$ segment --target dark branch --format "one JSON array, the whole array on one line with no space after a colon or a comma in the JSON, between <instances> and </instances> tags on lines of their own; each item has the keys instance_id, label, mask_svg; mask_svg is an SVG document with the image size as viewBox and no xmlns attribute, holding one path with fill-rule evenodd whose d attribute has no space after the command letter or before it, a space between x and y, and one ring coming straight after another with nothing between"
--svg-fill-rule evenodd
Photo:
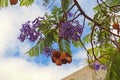
<instances>
[{"instance_id":1,"label":"dark branch","mask_svg":"<svg viewBox=\"0 0 120 80\"><path fill-rule=\"evenodd\" d=\"M77 11L75 12L73 17L74 19L76 15L79 10L75 10Z\"/></svg>"},{"instance_id":2,"label":"dark branch","mask_svg":"<svg viewBox=\"0 0 120 80\"><path fill-rule=\"evenodd\" d=\"M75 5L74 3L67 12L68 14L69 12Z\"/></svg>"},{"instance_id":3,"label":"dark branch","mask_svg":"<svg viewBox=\"0 0 120 80\"><path fill-rule=\"evenodd\" d=\"M81 14L78 14L77 16L70 20L68 21L73 21L78 18Z\"/></svg>"},{"instance_id":4,"label":"dark branch","mask_svg":"<svg viewBox=\"0 0 120 80\"><path fill-rule=\"evenodd\" d=\"M100 28L106 30L108 32L109 32L114 35L118 37L120 37L120 36L115 34L106 28L102 26L103 25L99 23L94 20L90 17L83 11L81 7L77 1L78 0L73 0L79 10L83 16L95 24Z\"/></svg>"},{"instance_id":5,"label":"dark branch","mask_svg":"<svg viewBox=\"0 0 120 80\"><path fill-rule=\"evenodd\" d=\"M91 36L91 40L90 40L92 48L92 53L96 61L96 57L94 51L94 46L92 41L94 40L92 40L95 28L96 25L94 24L92 29Z\"/></svg>"},{"instance_id":6,"label":"dark branch","mask_svg":"<svg viewBox=\"0 0 120 80\"><path fill-rule=\"evenodd\" d=\"M89 52L80 38L79 39L79 40L82 46L85 50L87 52L88 62L90 66L90 64L89 57L92 61L93 63L93 61L92 57L91 57Z\"/></svg>"}]
</instances>

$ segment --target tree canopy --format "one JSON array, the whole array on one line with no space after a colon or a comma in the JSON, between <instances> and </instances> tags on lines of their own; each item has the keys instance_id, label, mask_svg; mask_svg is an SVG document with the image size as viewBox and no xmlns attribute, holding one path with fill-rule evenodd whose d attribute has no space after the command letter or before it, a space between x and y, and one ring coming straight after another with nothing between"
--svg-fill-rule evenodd
<instances>
[{"instance_id":1,"label":"tree canopy","mask_svg":"<svg viewBox=\"0 0 120 80\"><path fill-rule=\"evenodd\" d=\"M97 4L94 8L93 6L94 17L93 18L89 16L85 13L84 9L81 8L81 6L77 0L60 0L62 6L58 7L53 3L57 0L42 0L44 1L43 5L47 6L48 3L49 5L51 1L52 3L50 7L52 7L52 10L50 14L47 13L43 16L38 17L33 21L28 21L23 24L22 25L20 36L19 35L18 39L23 42L27 39L33 42L37 41L36 42L35 46L30 49L26 54L27 54L31 57L36 57L40 55L40 54L44 54L50 57L53 62L54 63L59 66L63 64L70 63L72 62L72 60L71 43L76 48L80 47L85 49L87 53L88 58L88 62L91 68L98 70L102 65L102 69L107 69L106 80L119 80L120 76L120 66L119 68L120 62L120 12L120 0L96 0ZM32 6L33 1L35 0L19 0L20 6ZM86 36L81 37L83 33L85 26L85 24L88 19L88 25L92 27L90 28L91 33L84 35ZM0 7L7 7L9 4L8 0L0 0ZM18 0L10 0L10 5L14 5L18 3ZM90 43L91 47L92 48L87 49L85 45ZM58 44L57 48L53 48L53 44ZM113 32L116 31L117 33Z\"/></svg>"}]
</instances>

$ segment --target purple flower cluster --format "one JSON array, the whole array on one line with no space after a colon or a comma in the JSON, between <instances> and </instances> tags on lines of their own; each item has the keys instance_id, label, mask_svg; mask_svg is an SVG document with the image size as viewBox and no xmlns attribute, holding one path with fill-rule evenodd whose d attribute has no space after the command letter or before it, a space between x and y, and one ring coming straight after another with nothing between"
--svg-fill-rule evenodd
<instances>
[{"instance_id":1,"label":"purple flower cluster","mask_svg":"<svg viewBox=\"0 0 120 80\"><path fill-rule=\"evenodd\" d=\"M74 22L66 21L68 22L61 23L59 35L61 39L62 38L72 40L78 41L82 33L82 25L80 25L78 21L75 20Z\"/></svg>"},{"instance_id":2,"label":"purple flower cluster","mask_svg":"<svg viewBox=\"0 0 120 80\"><path fill-rule=\"evenodd\" d=\"M94 63L94 68L95 70L99 70L101 65L102 64L96 63Z\"/></svg>"},{"instance_id":3,"label":"purple flower cluster","mask_svg":"<svg viewBox=\"0 0 120 80\"><path fill-rule=\"evenodd\" d=\"M48 47L45 47L43 53L48 57L52 55L52 49Z\"/></svg>"},{"instance_id":4,"label":"purple flower cluster","mask_svg":"<svg viewBox=\"0 0 120 80\"><path fill-rule=\"evenodd\" d=\"M101 69L102 70L106 70L106 66L99 64L101 63L95 62L97 63L93 63L95 64L93 65L95 70L97 71L97 70Z\"/></svg>"},{"instance_id":5,"label":"purple flower cluster","mask_svg":"<svg viewBox=\"0 0 120 80\"><path fill-rule=\"evenodd\" d=\"M42 25L41 24L40 19L42 18L39 17L37 18L33 21L31 21L33 22L29 21L24 24L22 24L22 28L20 30L21 32L18 38L21 42L24 42L25 39L30 39L28 40L35 42L33 41L37 40L38 37L42 35L40 34L42 33L38 32L37 28L38 30L38 26Z\"/></svg>"}]
</instances>

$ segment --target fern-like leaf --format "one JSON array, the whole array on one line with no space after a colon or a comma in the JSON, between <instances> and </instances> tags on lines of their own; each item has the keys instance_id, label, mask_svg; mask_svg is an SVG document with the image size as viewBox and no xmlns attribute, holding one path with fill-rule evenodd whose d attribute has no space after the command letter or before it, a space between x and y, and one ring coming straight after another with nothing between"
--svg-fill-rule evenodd
<instances>
[{"instance_id":1,"label":"fern-like leaf","mask_svg":"<svg viewBox=\"0 0 120 80\"><path fill-rule=\"evenodd\" d=\"M31 5L33 5L31 4L35 1L33 0L21 0L20 5L21 6L27 6L27 7Z\"/></svg>"},{"instance_id":2,"label":"fern-like leaf","mask_svg":"<svg viewBox=\"0 0 120 80\"><path fill-rule=\"evenodd\" d=\"M8 5L8 0L0 0L0 7L7 7Z\"/></svg>"}]
</instances>

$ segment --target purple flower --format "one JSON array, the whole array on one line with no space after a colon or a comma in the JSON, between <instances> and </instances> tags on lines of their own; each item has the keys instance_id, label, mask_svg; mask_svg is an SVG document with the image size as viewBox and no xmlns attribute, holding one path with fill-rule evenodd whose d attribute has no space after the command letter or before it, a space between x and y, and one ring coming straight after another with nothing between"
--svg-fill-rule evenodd
<instances>
[{"instance_id":1,"label":"purple flower","mask_svg":"<svg viewBox=\"0 0 120 80\"><path fill-rule=\"evenodd\" d=\"M74 34L71 38L76 41L78 41L80 36L76 34Z\"/></svg>"},{"instance_id":2,"label":"purple flower","mask_svg":"<svg viewBox=\"0 0 120 80\"><path fill-rule=\"evenodd\" d=\"M72 17L73 15L73 13L69 12L68 15L68 17Z\"/></svg>"},{"instance_id":3,"label":"purple flower","mask_svg":"<svg viewBox=\"0 0 120 80\"><path fill-rule=\"evenodd\" d=\"M20 35L18 38L21 42L24 42L25 38L25 35L21 34Z\"/></svg>"},{"instance_id":4,"label":"purple flower","mask_svg":"<svg viewBox=\"0 0 120 80\"><path fill-rule=\"evenodd\" d=\"M75 21L74 22L70 22L70 21L64 22L64 23L61 23L60 32L59 33L60 38L69 39L69 40L75 40L75 41L78 41L82 32L82 26L80 24L77 23L77 24L75 23ZM79 24L80 26L78 26ZM76 25L75 24L76 24Z\"/></svg>"},{"instance_id":5,"label":"purple flower","mask_svg":"<svg viewBox=\"0 0 120 80\"><path fill-rule=\"evenodd\" d=\"M36 18L33 22L32 20L33 29L34 27L36 29L39 25L40 27L41 23L39 19L40 18Z\"/></svg>"},{"instance_id":6,"label":"purple flower","mask_svg":"<svg viewBox=\"0 0 120 80\"><path fill-rule=\"evenodd\" d=\"M52 51L49 47L45 47L44 50L44 54L48 57L52 55L52 53L51 55Z\"/></svg>"},{"instance_id":7,"label":"purple flower","mask_svg":"<svg viewBox=\"0 0 120 80\"><path fill-rule=\"evenodd\" d=\"M29 31L31 29L30 26L30 22L29 21L24 24L22 24L22 28L19 30L24 33Z\"/></svg>"},{"instance_id":8,"label":"purple flower","mask_svg":"<svg viewBox=\"0 0 120 80\"><path fill-rule=\"evenodd\" d=\"M18 38L21 42L24 42L25 39L29 39L29 40L34 42L35 41L37 40L39 36L43 36L42 35L41 33L37 31L38 26L42 25L41 24L41 21L38 19L42 19L40 18L41 17L37 18L33 21L32 22L30 21L25 22L27 23L22 24L22 28L20 30L21 32Z\"/></svg>"},{"instance_id":9,"label":"purple flower","mask_svg":"<svg viewBox=\"0 0 120 80\"><path fill-rule=\"evenodd\" d=\"M99 70L101 65L98 63L94 63L94 68L95 70Z\"/></svg>"}]
</instances>

